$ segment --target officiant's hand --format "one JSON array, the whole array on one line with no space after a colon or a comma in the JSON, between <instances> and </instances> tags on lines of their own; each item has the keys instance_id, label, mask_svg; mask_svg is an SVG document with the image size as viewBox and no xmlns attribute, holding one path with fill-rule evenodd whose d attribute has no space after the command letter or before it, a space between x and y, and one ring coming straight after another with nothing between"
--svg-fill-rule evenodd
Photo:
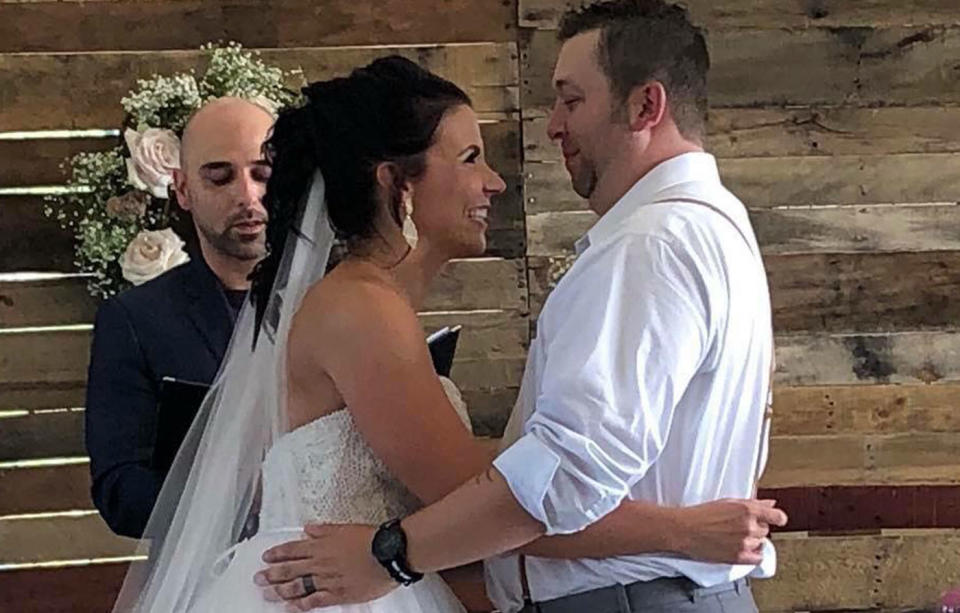
<instances>
[{"instance_id":1,"label":"officiant's hand","mask_svg":"<svg viewBox=\"0 0 960 613\"><path fill-rule=\"evenodd\" d=\"M314 608L342 604L366 602L383 596L399 586L373 556L370 547L377 527L351 524L335 525L308 524L304 530L309 538L285 543L267 550L262 559L270 565L255 576L255 582L264 588L264 597L270 601L288 601L287 611L307 611ZM311 576L317 591L307 596L304 587L303 576Z\"/></svg>"}]
</instances>

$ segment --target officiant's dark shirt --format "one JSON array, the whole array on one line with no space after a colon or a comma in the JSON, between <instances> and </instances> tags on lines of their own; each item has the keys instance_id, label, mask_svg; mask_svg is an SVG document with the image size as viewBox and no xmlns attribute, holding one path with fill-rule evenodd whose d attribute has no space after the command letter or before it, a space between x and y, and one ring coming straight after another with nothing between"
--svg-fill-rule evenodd
<instances>
[{"instance_id":1,"label":"officiant's dark shirt","mask_svg":"<svg viewBox=\"0 0 960 613\"><path fill-rule=\"evenodd\" d=\"M200 254L195 254L190 262L104 302L97 312L88 376L86 408L86 442L91 461L92 491L93 501L110 528L119 535L141 537L165 476L151 465L156 434L159 385L163 377L206 383L212 382L225 353L244 292L226 292Z\"/></svg>"}]
</instances>

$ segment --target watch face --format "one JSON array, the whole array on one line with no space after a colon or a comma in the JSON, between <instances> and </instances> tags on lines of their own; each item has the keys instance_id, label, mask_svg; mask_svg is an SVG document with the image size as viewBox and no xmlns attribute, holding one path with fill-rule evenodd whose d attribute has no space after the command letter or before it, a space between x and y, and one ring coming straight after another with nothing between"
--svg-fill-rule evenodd
<instances>
[{"instance_id":1,"label":"watch face","mask_svg":"<svg viewBox=\"0 0 960 613\"><path fill-rule=\"evenodd\" d=\"M401 554L403 547L403 537L399 530L393 529L386 529L377 531L373 546L375 555L378 559L385 560L391 560L397 557Z\"/></svg>"}]
</instances>

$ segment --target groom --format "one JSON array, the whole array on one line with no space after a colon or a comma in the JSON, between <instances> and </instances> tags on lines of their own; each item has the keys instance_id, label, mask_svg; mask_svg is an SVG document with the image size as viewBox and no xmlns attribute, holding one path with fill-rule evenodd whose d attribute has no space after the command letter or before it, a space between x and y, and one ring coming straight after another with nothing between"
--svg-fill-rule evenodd
<instances>
[{"instance_id":1,"label":"groom","mask_svg":"<svg viewBox=\"0 0 960 613\"><path fill-rule=\"evenodd\" d=\"M408 585L432 571L486 558L488 593L501 611L543 613L663 611L756 611L747 577L772 575L776 558L770 541L755 539L749 565L705 555L702 562L667 553L629 554L658 548L628 548L632 533L618 517L650 509L637 503L670 507L632 526L641 534L653 524L667 534L685 508L724 498L750 498L764 461L765 421L773 349L769 297L762 262L744 207L720 182L715 159L704 151L708 57L705 40L683 9L659 0L609 0L565 14L559 33L563 44L553 76L557 98L547 130L559 142L574 188L601 217L577 244L578 259L551 296L540 317L517 406L506 436L507 447L491 470L414 515L380 526L308 526L309 540L282 545L264 554L271 567L257 579L301 608L367 600L389 588L391 579ZM781 512L754 516L764 535L769 524L786 522ZM708 531L710 515L690 529ZM518 550L536 557L496 555Z\"/></svg>"}]
</instances>

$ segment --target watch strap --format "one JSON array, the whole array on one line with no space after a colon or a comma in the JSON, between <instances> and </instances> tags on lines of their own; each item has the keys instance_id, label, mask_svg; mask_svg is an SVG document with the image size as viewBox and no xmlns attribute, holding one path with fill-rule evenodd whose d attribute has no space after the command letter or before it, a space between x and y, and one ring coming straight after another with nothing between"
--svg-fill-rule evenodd
<instances>
[{"instance_id":1,"label":"watch strap","mask_svg":"<svg viewBox=\"0 0 960 613\"><path fill-rule=\"evenodd\" d=\"M407 560L407 540L406 535L401 526L400 519L395 519L384 523L377 530L372 547L372 552L374 556L395 581L405 586L411 585L422 579L424 575L411 569ZM391 557L383 556L376 545L382 533L391 533L399 539L400 547Z\"/></svg>"}]
</instances>

